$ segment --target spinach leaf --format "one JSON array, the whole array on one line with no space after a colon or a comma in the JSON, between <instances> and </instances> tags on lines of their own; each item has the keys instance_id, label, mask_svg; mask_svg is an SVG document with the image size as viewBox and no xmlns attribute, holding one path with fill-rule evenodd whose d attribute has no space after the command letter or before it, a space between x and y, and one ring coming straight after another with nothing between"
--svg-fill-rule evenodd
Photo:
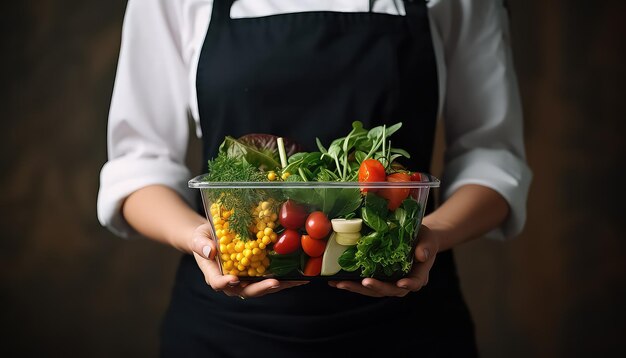
<instances>
[{"instance_id":1,"label":"spinach leaf","mask_svg":"<svg viewBox=\"0 0 626 358\"><path fill-rule=\"evenodd\" d=\"M387 219L388 211L387 207L388 205L387 200L375 194L371 193L367 193L364 200L364 206L368 208L383 219Z\"/></svg>"},{"instance_id":2,"label":"spinach leaf","mask_svg":"<svg viewBox=\"0 0 626 358\"><path fill-rule=\"evenodd\" d=\"M361 212L364 223L377 233L385 233L389 230L389 226L384 219L379 216L374 210L364 205Z\"/></svg>"},{"instance_id":3,"label":"spinach leaf","mask_svg":"<svg viewBox=\"0 0 626 358\"><path fill-rule=\"evenodd\" d=\"M342 269L346 271L351 272L356 271L359 267L358 262L355 256L357 250L357 246L351 246L338 258L338 262Z\"/></svg>"}]
</instances>

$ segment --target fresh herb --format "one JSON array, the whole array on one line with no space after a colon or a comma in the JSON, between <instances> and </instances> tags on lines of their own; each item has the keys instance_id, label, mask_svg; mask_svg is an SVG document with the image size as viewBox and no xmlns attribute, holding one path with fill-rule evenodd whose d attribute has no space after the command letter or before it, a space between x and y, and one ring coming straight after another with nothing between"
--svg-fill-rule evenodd
<instances>
[{"instance_id":1,"label":"fresh herb","mask_svg":"<svg viewBox=\"0 0 626 358\"><path fill-rule=\"evenodd\" d=\"M234 232L240 236L242 240L247 240L249 227L253 224L252 208L261 201L267 199L267 194L260 190L238 189L223 189L222 191L214 190L206 190L205 193L213 203L219 203L228 210L234 210L229 220L230 226ZM228 156L225 152L220 152L216 158L208 162L208 173L205 177L207 181L218 182L253 182L264 181L265 177L257 168L242 158L235 158Z\"/></svg>"}]
</instances>

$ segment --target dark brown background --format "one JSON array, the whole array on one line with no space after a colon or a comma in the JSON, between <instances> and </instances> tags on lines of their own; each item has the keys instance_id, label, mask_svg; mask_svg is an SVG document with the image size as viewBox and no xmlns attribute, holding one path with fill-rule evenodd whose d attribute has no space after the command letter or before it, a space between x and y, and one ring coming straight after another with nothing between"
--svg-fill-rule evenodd
<instances>
[{"instance_id":1,"label":"dark brown background","mask_svg":"<svg viewBox=\"0 0 626 358\"><path fill-rule=\"evenodd\" d=\"M96 356L156 355L159 319L166 305L178 256L174 250L146 241L122 241L98 226L95 207L99 170L106 158L105 125L116 62L125 1L42 0L26 2L2 2L2 105L0 109L0 280L1 353ZM511 0L515 58L524 102L528 160L535 174L529 202L529 216L526 230L519 239L504 243L480 240L457 249L457 257L467 299L474 315L480 347L484 357L551 357L626 356L626 243L624 219L625 109L626 3L622 1Z\"/></svg>"}]
</instances>

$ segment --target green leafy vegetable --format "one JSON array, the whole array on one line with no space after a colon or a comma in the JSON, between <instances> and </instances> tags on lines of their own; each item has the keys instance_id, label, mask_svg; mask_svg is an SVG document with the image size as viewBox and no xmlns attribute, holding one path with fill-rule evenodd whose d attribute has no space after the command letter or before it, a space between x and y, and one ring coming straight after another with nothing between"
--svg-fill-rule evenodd
<instances>
[{"instance_id":1,"label":"green leafy vegetable","mask_svg":"<svg viewBox=\"0 0 626 358\"><path fill-rule=\"evenodd\" d=\"M411 269L413 259L412 252L413 244L419 223L419 218L421 214L420 205L415 200L410 198L403 201L402 205L389 216L386 207L386 201L368 192L362 210L362 218L367 226L373 230L361 238L355 248L350 251L346 251L340 258L339 263L344 270L356 270L360 268L362 276L374 276L378 275L391 276L399 272L406 273Z\"/></svg>"},{"instance_id":2,"label":"green leafy vegetable","mask_svg":"<svg viewBox=\"0 0 626 358\"><path fill-rule=\"evenodd\" d=\"M262 170L274 170L280 167L280 164L277 150L275 151L268 149L258 148L239 140L229 136L227 136L219 149L220 153L225 153L230 158L236 160L245 160L253 166Z\"/></svg>"}]
</instances>

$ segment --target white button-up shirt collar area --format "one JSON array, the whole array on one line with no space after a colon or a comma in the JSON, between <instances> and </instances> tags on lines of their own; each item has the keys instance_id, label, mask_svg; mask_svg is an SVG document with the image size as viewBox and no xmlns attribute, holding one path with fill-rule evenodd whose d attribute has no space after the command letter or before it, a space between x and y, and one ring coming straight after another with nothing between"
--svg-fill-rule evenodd
<instances>
[{"instance_id":1,"label":"white button-up shirt collar area","mask_svg":"<svg viewBox=\"0 0 626 358\"><path fill-rule=\"evenodd\" d=\"M213 0L129 0L124 21L120 54L108 122L108 162L102 167L98 206L98 217L101 223L120 236L129 237L137 233L123 219L120 209L124 199L133 192L148 185L159 184L173 188L192 205L195 192L186 186L191 174L185 163L189 129L187 120L190 113L196 123L196 134L201 135L195 85L197 64L205 35L209 25ZM440 85L440 114L444 121L447 147L442 182L444 199L464 184L480 184L501 193L510 205L511 211L507 221L488 235L497 239L516 236L524 226L526 214L526 199L532 175L525 162L521 105L513 66L508 29L508 17L501 0L430 0L428 5ZM370 2L365 0L236 0L231 9L231 17L238 18L310 11L369 12ZM371 11L404 16L404 5L402 0L376 0Z\"/></svg>"}]
</instances>

